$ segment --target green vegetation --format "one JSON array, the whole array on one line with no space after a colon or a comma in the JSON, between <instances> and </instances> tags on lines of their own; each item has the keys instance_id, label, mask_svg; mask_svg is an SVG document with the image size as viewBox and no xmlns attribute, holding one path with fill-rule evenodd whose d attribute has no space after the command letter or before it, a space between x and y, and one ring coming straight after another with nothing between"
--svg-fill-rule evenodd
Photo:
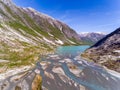
<instances>
[{"instance_id":1,"label":"green vegetation","mask_svg":"<svg viewBox=\"0 0 120 90\"><path fill-rule=\"evenodd\" d=\"M34 36L37 36L37 34L30 28L18 22L9 22L9 24L8 25L16 30L22 29L23 30L27 33Z\"/></svg>"},{"instance_id":2,"label":"green vegetation","mask_svg":"<svg viewBox=\"0 0 120 90\"><path fill-rule=\"evenodd\" d=\"M95 43L94 42L87 40L86 41L82 41L84 45L89 45L91 46Z\"/></svg>"},{"instance_id":3,"label":"green vegetation","mask_svg":"<svg viewBox=\"0 0 120 90\"><path fill-rule=\"evenodd\" d=\"M15 90L22 90L21 87L17 86L16 85Z\"/></svg>"},{"instance_id":4,"label":"green vegetation","mask_svg":"<svg viewBox=\"0 0 120 90\"><path fill-rule=\"evenodd\" d=\"M50 30L50 34L51 32L54 36L54 38L56 38L63 39L64 37L60 30L58 28L54 27L51 25L49 25L48 27Z\"/></svg>"},{"instance_id":5,"label":"green vegetation","mask_svg":"<svg viewBox=\"0 0 120 90\"><path fill-rule=\"evenodd\" d=\"M2 28L3 27L0 23L0 28Z\"/></svg>"},{"instance_id":6,"label":"green vegetation","mask_svg":"<svg viewBox=\"0 0 120 90\"><path fill-rule=\"evenodd\" d=\"M76 43L76 45L83 45L83 42L79 42L73 37L68 39Z\"/></svg>"},{"instance_id":7,"label":"green vegetation","mask_svg":"<svg viewBox=\"0 0 120 90\"><path fill-rule=\"evenodd\" d=\"M4 14L5 19L4 24L9 27L15 30L20 34L24 36L29 38L38 44L37 46L29 44L28 43L17 40L10 41L10 43L9 44L9 40L3 41L0 42L0 59L7 60L11 62L5 64L9 66L10 67L18 67L22 65L32 65L30 64L37 62L35 61L39 59L39 55L42 54L46 54L52 51L54 46L52 45L53 46L48 45L40 40L39 41L39 37L41 39L44 37L50 40L56 41L55 40L59 39L63 41L65 41L67 37L60 31L58 27L54 25L54 26L50 24L48 20L40 17L36 15L35 17L31 17L28 12L23 9L17 8L16 6L10 7L8 6L10 5L4 4L1 0L0 2L2 4L6 12L2 11L2 9L0 9L0 12L3 16ZM68 29L69 32L74 33L75 33L71 28L71 30L65 26L63 25L64 30ZM79 44L75 38L72 38L71 40L78 44L79 46ZM67 40L64 45L70 45L70 44ZM48 32L52 34L53 36L52 38L48 33ZM9 32L9 29L4 27L6 31L8 30ZM15 10L12 10L13 7L15 7ZM4 64L0 64L1 68L3 65ZM0 25L0 29L2 27L1 23ZM16 45L14 45L12 47L12 43ZM38 21L37 19L38 17Z\"/></svg>"},{"instance_id":8,"label":"green vegetation","mask_svg":"<svg viewBox=\"0 0 120 90\"><path fill-rule=\"evenodd\" d=\"M24 48L17 47L13 48L15 47L11 47L7 45L3 42L1 42L0 46L3 48L0 48L0 56L1 54L0 59L11 61L8 63L6 63L6 64L9 68L22 66L23 64L23 66L26 65L31 65L35 63L36 61L40 59L40 55L45 55L47 53L53 52L53 49L52 49L46 45L47 48L42 48L42 45L34 46L28 44L24 42L21 42L21 43ZM0 63L2 64L0 64L1 67L5 65L5 64Z\"/></svg>"}]
</instances>

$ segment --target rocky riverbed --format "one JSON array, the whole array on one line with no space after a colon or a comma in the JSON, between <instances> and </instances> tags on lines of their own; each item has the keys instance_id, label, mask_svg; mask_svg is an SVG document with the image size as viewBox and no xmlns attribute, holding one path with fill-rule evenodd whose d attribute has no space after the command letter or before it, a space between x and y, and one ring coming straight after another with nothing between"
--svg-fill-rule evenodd
<instances>
[{"instance_id":1,"label":"rocky riverbed","mask_svg":"<svg viewBox=\"0 0 120 90\"><path fill-rule=\"evenodd\" d=\"M84 60L79 56L75 56L75 57L71 55L64 56L55 54L51 54L43 57L42 60L37 62L35 68L25 67L18 69L9 71L0 76L1 77L0 84L0 90L41 90L42 87L42 90L119 90L120 88L119 84L120 82L120 75L119 73L104 69L104 68L93 63L88 62L85 60ZM8 73L9 72L11 73ZM7 75L9 76L6 76ZM2 78L3 77L5 78Z\"/></svg>"}]
</instances>

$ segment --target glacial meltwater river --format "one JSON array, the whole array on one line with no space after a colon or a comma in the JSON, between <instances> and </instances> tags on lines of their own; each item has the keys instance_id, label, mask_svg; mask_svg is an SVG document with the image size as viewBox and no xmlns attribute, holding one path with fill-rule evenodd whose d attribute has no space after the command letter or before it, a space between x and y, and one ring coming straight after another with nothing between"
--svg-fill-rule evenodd
<instances>
[{"instance_id":1,"label":"glacial meltwater river","mask_svg":"<svg viewBox=\"0 0 120 90\"><path fill-rule=\"evenodd\" d=\"M63 70L66 76L68 77L76 83L82 85L87 88L84 90L120 90L120 74L113 71L110 71L106 70L102 67L92 62L89 62L81 58L80 55L83 52L88 48L90 47L88 46L62 46L57 48L55 54L53 55L48 55L48 56L43 58L42 61L51 62L51 65L48 66L49 70L45 71L53 74L53 67L59 65L61 65L61 67ZM75 66L79 68L78 71L80 71L79 75L78 76L70 71L70 67L69 69L68 64L69 63L72 62ZM51 86L47 85L49 86L46 85L47 80L44 77L44 73L41 73L41 74L43 78L43 83L44 87L48 88L48 90L55 90L55 89L59 90L59 88L55 88L55 86L54 84L53 86L54 88L50 89L52 85ZM63 87L64 89L62 90L67 90L69 89ZM41 69L42 72L45 72L43 71L45 70ZM55 82L57 83L57 79ZM68 90L72 90L74 89L70 89ZM52 80L51 83L53 83ZM78 90L80 89L75 89ZM45 79L45 83L44 81ZM81 88L80 90L82 90Z\"/></svg>"},{"instance_id":2,"label":"glacial meltwater river","mask_svg":"<svg viewBox=\"0 0 120 90\"><path fill-rule=\"evenodd\" d=\"M89 62L81 57L80 54L86 50L90 46L62 46L57 48L55 53L54 54L50 54L42 57L40 61L36 62L36 66L28 71L22 72L15 75L10 76L5 79L0 81L0 90L18 90L14 88L18 87L20 88L19 90L31 90L31 86L35 76L39 74L42 76L42 90L120 90L120 74L114 71L104 69L104 68L92 62ZM3 77L5 75L4 73Z\"/></svg>"}]
</instances>

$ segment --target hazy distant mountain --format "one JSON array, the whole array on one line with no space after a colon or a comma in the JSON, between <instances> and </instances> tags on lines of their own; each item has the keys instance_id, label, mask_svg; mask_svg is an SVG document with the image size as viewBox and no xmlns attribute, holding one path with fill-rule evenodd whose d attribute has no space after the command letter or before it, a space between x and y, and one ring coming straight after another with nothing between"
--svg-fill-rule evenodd
<instances>
[{"instance_id":1,"label":"hazy distant mountain","mask_svg":"<svg viewBox=\"0 0 120 90\"><path fill-rule=\"evenodd\" d=\"M97 63L99 63L103 65L104 65L109 68L117 71L120 72L120 28L119 28L113 32L109 34L105 37L99 41L97 43L87 50L86 51L83 55L83 56L92 60Z\"/></svg>"},{"instance_id":2,"label":"hazy distant mountain","mask_svg":"<svg viewBox=\"0 0 120 90\"><path fill-rule=\"evenodd\" d=\"M107 35L104 33L97 32L93 32L89 33L90 32L86 32L84 33L80 33L79 35L81 40L85 41L87 43L93 44L100 40L101 39Z\"/></svg>"}]
</instances>

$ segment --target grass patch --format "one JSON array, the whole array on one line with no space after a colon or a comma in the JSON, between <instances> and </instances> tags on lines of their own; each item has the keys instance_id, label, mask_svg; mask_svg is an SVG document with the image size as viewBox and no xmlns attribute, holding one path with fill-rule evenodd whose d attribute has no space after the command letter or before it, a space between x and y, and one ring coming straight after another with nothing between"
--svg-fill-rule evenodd
<instances>
[{"instance_id":1,"label":"grass patch","mask_svg":"<svg viewBox=\"0 0 120 90\"><path fill-rule=\"evenodd\" d=\"M2 45L1 43L0 46L3 48L0 48L0 54L4 54L0 56L0 59L7 60L11 61L10 62L6 64L9 68L22 66L36 64L34 63L38 60L40 60L40 55L44 55L48 53L53 52L53 48L52 50L49 46L46 45L46 48L43 48L42 45L34 46L28 44L24 42L25 43L21 42L24 48L19 48L21 47L17 48L14 48L9 46L2 42L1 41ZM2 67L3 65L2 63L0 66Z\"/></svg>"},{"instance_id":2,"label":"grass patch","mask_svg":"<svg viewBox=\"0 0 120 90\"><path fill-rule=\"evenodd\" d=\"M22 29L23 30L27 33L33 36L37 36L37 34L30 28L18 22L9 22L8 25L16 30Z\"/></svg>"}]
</instances>

